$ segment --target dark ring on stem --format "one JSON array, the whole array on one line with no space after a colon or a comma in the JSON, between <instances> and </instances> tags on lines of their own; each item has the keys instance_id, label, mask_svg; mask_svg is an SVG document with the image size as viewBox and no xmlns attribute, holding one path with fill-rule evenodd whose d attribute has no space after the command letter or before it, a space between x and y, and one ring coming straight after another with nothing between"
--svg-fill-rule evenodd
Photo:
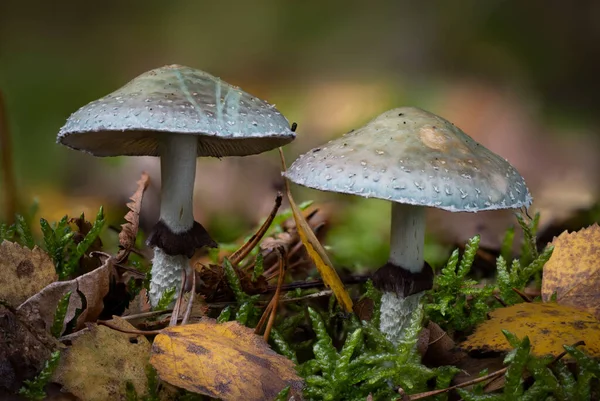
<instances>
[{"instance_id":1,"label":"dark ring on stem","mask_svg":"<svg viewBox=\"0 0 600 401\"><path fill-rule=\"evenodd\" d=\"M153 228L146 242L148 246L161 248L167 254L172 256L179 255L184 255L190 258L194 255L196 249L206 247L216 248L218 245L210 236L204 227L199 223L194 221L193 226L187 231L180 233L175 233L160 219Z\"/></svg>"},{"instance_id":2,"label":"dark ring on stem","mask_svg":"<svg viewBox=\"0 0 600 401\"><path fill-rule=\"evenodd\" d=\"M434 275L431 267L426 261L421 272L415 273L389 262L377 270L373 276L373 282L376 288L384 292L394 292L400 297L404 298L410 295L416 294L433 288L433 281Z\"/></svg>"}]
</instances>

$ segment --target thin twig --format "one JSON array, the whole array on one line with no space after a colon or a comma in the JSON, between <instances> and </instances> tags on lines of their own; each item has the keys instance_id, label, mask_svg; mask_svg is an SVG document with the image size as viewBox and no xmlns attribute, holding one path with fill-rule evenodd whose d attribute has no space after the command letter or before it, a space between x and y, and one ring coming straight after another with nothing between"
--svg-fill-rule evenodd
<instances>
[{"instance_id":1,"label":"thin twig","mask_svg":"<svg viewBox=\"0 0 600 401\"><path fill-rule=\"evenodd\" d=\"M567 352L568 351L563 351L563 352L556 356L548 365L548 366L553 365L556 363L565 356L566 356ZM586 344L585 341L581 340L572 345L572 347L583 346L587 345Z\"/></svg>"},{"instance_id":2,"label":"thin twig","mask_svg":"<svg viewBox=\"0 0 600 401\"><path fill-rule=\"evenodd\" d=\"M277 311L278 303L281 291L281 288L285 274L285 270L286 258L282 248L278 248L277 250L279 257L279 275L277 287L276 291L274 295L273 300L274 300L269 319L264 334L264 338L267 343L268 341Z\"/></svg>"},{"instance_id":3,"label":"thin twig","mask_svg":"<svg viewBox=\"0 0 600 401\"><path fill-rule=\"evenodd\" d=\"M180 309L182 301L183 294L186 282L186 275L187 277L186 270L188 269L183 269L182 272L181 286L175 303L169 324L169 326L176 326L179 319Z\"/></svg>"},{"instance_id":4,"label":"thin twig","mask_svg":"<svg viewBox=\"0 0 600 401\"><path fill-rule=\"evenodd\" d=\"M287 271L291 271L299 266L312 263L310 260L308 260L300 259L293 263L288 265L286 269ZM275 272L267 277L265 277L267 281L269 281L275 277L277 276L278 272ZM286 259L289 260L289 258Z\"/></svg>"},{"instance_id":5,"label":"thin twig","mask_svg":"<svg viewBox=\"0 0 600 401\"><path fill-rule=\"evenodd\" d=\"M428 343L428 346L430 346L434 344L446 336L447 336L447 333L444 331L442 335L439 336L439 337L432 341Z\"/></svg>"},{"instance_id":6,"label":"thin twig","mask_svg":"<svg viewBox=\"0 0 600 401\"><path fill-rule=\"evenodd\" d=\"M148 335L155 335L160 334L162 330L152 330L144 331L132 329L123 329L113 324L108 321L99 320L96 322L100 325L103 325L117 331L129 334Z\"/></svg>"},{"instance_id":7,"label":"thin twig","mask_svg":"<svg viewBox=\"0 0 600 401\"><path fill-rule=\"evenodd\" d=\"M260 319L255 328L254 333L258 335L261 331L263 327L266 323L275 304L276 297L274 295L270 300L266 306ZM278 285L276 289L276 294L278 290L281 290L280 280L278 280ZM281 262L283 256L281 252L278 252L278 258Z\"/></svg>"},{"instance_id":8,"label":"thin twig","mask_svg":"<svg viewBox=\"0 0 600 401\"><path fill-rule=\"evenodd\" d=\"M270 214L264 222L256 233L240 248L229 257L229 261L231 262L232 266L237 266L250 252L259 242L268 230L276 215L278 210L281 205L282 201L282 194L278 192L275 202L275 204Z\"/></svg>"},{"instance_id":9,"label":"thin twig","mask_svg":"<svg viewBox=\"0 0 600 401\"><path fill-rule=\"evenodd\" d=\"M502 307L506 307L508 306L504 300L499 296L495 294L492 296L502 305L504 306Z\"/></svg>"},{"instance_id":10,"label":"thin twig","mask_svg":"<svg viewBox=\"0 0 600 401\"><path fill-rule=\"evenodd\" d=\"M528 295L521 291L517 288L513 287L512 290L520 296L525 302L530 303L532 302L532 300Z\"/></svg>"},{"instance_id":11,"label":"thin twig","mask_svg":"<svg viewBox=\"0 0 600 401\"><path fill-rule=\"evenodd\" d=\"M258 335L265 324L266 321L273 306L274 300L272 297L262 314L260 319L255 328L255 329L254 333Z\"/></svg>"},{"instance_id":12,"label":"thin twig","mask_svg":"<svg viewBox=\"0 0 600 401\"><path fill-rule=\"evenodd\" d=\"M298 242L295 243L292 248L288 251L287 256L288 259L294 256L299 250L303 248L304 244L298 238ZM262 274L266 276L272 275L277 271L278 265L277 263L274 263Z\"/></svg>"},{"instance_id":13,"label":"thin twig","mask_svg":"<svg viewBox=\"0 0 600 401\"><path fill-rule=\"evenodd\" d=\"M184 316L182 320L182 325L186 325L188 321L190 316L194 299L196 288L196 276L195 271L192 271L192 284L190 292L190 295L187 306Z\"/></svg>"},{"instance_id":14,"label":"thin twig","mask_svg":"<svg viewBox=\"0 0 600 401\"><path fill-rule=\"evenodd\" d=\"M13 160L13 152L11 136L9 129L8 118L4 99L2 91L0 89L0 152L2 163L4 194L4 206L5 214L4 219L10 225L14 222L17 204L17 195L16 184Z\"/></svg>"},{"instance_id":15,"label":"thin twig","mask_svg":"<svg viewBox=\"0 0 600 401\"><path fill-rule=\"evenodd\" d=\"M317 298L332 295L333 292L330 290L324 290L319 292L311 294L306 295L301 297L293 298L287 298L289 299L284 298L279 301L281 303L285 303L301 301L309 299Z\"/></svg>"},{"instance_id":16,"label":"thin twig","mask_svg":"<svg viewBox=\"0 0 600 401\"><path fill-rule=\"evenodd\" d=\"M304 289L316 288L325 286L322 279L316 279L306 282L307 281L289 283L282 286L282 291L291 291L299 288ZM341 281L346 285L355 284L361 284L366 282L372 276L368 275L353 275L346 277ZM276 287L274 286L268 286L266 290L261 292L264 293L275 291Z\"/></svg>"},{"instance_id":17,"label":"thin twig","mask_svg":"<svg viewBox=\"0 0 600 401\"><path fill-rule=\"evenodd\" d=\"M129 315L121 317L122 319L127 320L134 320L140 318L152 317L158 315L170 313L174 310L170 309L164 309L166 310L161 310L145 312L132 315Z\"/></svg>"},{"instance_id":18,"label":"thin twig","mask_svg":"<svg viewBox=\"0 0 600 401\"><path fill-rule=\"evenodd\" d=\"M459 388L467 387L487 380L492 379L505 373L508 368L504 368L489 374L485 376L474 379L470 381L458 384L454 386L443 389L425 392L409 396L409 400L412 401L422 399L444 393ZM396 399L401 400L402 398Z\"/></svg>"}]
</instances>

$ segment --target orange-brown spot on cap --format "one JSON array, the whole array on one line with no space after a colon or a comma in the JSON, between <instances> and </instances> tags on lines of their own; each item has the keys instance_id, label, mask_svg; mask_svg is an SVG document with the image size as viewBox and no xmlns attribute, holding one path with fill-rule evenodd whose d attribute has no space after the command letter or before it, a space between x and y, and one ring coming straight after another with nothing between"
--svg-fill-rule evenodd
<instances>
[{"instance_id":1,"label":"orange-brown spot on cap","mask_svg":"<svg viewBox=\"0 0 600 401\"><path fill-rule=\"evenodd\" d=\"M421 127L419 131L419 135L421 140L427 147L438 150L444 151L448 148L449 142L448 137L440 130L436 126L426 125Z\"/></svg>"}]
</instances>

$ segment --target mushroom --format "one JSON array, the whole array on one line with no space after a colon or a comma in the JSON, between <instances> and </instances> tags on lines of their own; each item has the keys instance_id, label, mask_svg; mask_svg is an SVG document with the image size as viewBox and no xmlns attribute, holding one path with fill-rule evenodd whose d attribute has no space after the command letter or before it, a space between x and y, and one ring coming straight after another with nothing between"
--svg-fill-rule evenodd
<instances>
[{"instance_id":1,"label":"mushroom","mask_svg":"<svg viewBox=\"0 0 600 401\"><path fill-rule=\"evenodd\" d=\"M374 284L383 291L381 310L381 329L391 341L396 343L402 336L404 326L413 310L417 308L424 290L432 288L434 273L423 257L426 206L454 212L471 212L528 206L532 200L523 178L506 160L485 148L447 120L419 108L404 107L387 111L360 128L300 156L288 169L284 175L295 183L316 189L377 198L392 201L390 256L388 262L374 274Z\"/></svg>"},{"instance_id":2,"label":"mushroom","mask_svg":"<svg viewBox=\"0 0 600 401\"><path fill-rule=\"evenodd\" d=\"M87 104L71 115L58 134L57 142L74 149L84 151L96 156L160 156L162 177L160 219L150 233L147 243L154 248L151 282L149 296L152 305L156 305L166 289L181 286L182 271L187 271L189 261L196 249L204 246L217 247L216 243L193 217L193 192L196 170L196 157L201 156L242 156L260 153L287 144L295 138L285 117L273 106L205 72L178 65L169 65L142 74L111 94Z\"/></svg>"}]
</instances>

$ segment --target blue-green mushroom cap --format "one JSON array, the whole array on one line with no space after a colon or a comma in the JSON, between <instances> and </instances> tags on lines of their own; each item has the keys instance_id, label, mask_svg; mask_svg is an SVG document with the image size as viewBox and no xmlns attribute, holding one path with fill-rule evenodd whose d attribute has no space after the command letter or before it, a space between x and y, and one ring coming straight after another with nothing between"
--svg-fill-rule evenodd
<instances>
[{"instance_id":1,"label":"blue-green mushroom cap","mask_svg":"<svg viewBox=\"0 0 600 401\"><path fill-rule=\"evenodd\" d=\"M402 107L385 112L362 127L300 156L288 169L285 176L295 183L315 189L383 199L406 204L428 206L455 212L461 211L472 212L529 206L532 199L523 177L503 158L482 146L450 122L432 113L413 107Z\"/></svg>"},{"instance_id":2,"label":"blue-green mushroom cap","mask_svg":"<svg viewBox=\"0 0 600 401\"><path fill-rule=\"evenodd\" d=\"M85 105L70 116L58 135L57 142L74 149L100 156L136 155L159 156L159 144L164 137L175 134L194 135L198 137L198 156L242 156L260 153L287 144L295 138L287 120L274 106L205 72L180 65L171 65L148 71L135 78L121 88L102 98Z\"/></svg>"}]
</instances>

